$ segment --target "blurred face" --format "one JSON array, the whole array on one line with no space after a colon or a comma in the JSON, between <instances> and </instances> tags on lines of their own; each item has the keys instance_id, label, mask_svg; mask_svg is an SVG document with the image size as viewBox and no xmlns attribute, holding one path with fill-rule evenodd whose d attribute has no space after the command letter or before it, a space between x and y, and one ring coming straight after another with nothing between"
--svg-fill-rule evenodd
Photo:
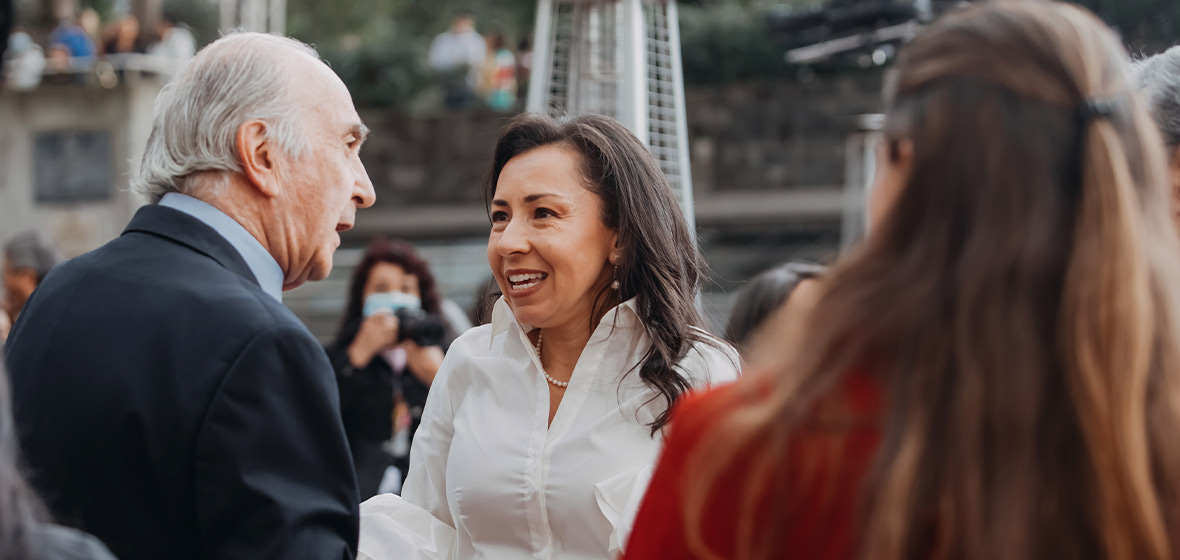
<instances>
[{"instance_id":1,"label":"blurred face","mask_svg":"<svg viewBox=\"0 0 1180 560\"><path fill-rule=\"evenodd\" d=\"M871 188L868 208L870 233L884 219L895 204L909 178L913 154L913 142L905 139L883 139L876 144L876 166L873 184Z\"/></svg>"},{"instance_id":2,"label":"blurred face","mask_svg":"<svg viewBox=\"0 0 1180 560\"><path fill-rule=\"evenodd\" d=\"M6 258L3 267L4 297L3 303L4 311L11 319L15 320L27 299L35 289L37 284L36 274L32 269L11 267Z\"/></svg>"},{"instance_id":3,"label":"blurred face","mask_svg":"<svg viewBox=\"0 0 1180 560\"><path fill-rule=\"evenodd\" d=\"M544 146L514 157L503 167L490 209L492 225L488 247L488 259L495 278L519 322L541 328L583 328L591 323L595 295L612 280L613 268L608 262L616 251L617 234L603 223L600 199L586 188L579 168L581 156L565 147Z\"/></svg>"},{"instance_id":4,"label":"blurred face","mask_svg":"<svg viewBox=\"0 0 1180 560\"><path fill-rule=\"evenodd\" d=\"M369 275L363 291L363 298L367 298L371 295L376 293L399 292L415 296L420 298L419 279L414 275L408 274L401 265L385 262L380 262L374 266Z\"/></svg>"},{"instance_id":5,"label":"blurred face","mask_svg":"<svg viewBox=\"0 0 1180 560\"><path fill-rule=\"evenodd\" d=\"M356 209L372 206L375 198L373 187L358 154L367 133L343 83L324 64L302 56L305 72L293 78L303 118L301 123L306 140L305 149L298 158L282 155L282 205L283 257L279 262L285 273L285 289L290 289L306 281L323 279L331 271L333 255L340 242L339 233L354 226Z\"/></svg>"}]
</instances>

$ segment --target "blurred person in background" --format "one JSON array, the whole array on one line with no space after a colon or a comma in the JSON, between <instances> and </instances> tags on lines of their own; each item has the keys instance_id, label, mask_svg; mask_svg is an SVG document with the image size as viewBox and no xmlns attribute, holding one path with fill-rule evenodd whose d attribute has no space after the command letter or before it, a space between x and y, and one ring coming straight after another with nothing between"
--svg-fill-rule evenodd
<instances>
[{"instance_id":1,"label":"blurred person in background","mask_svg":"<svg viewBox=\"0 0 1180 560\"><path fill-rule=\"evenodd\" d=\"M493 31L487 35L487 55L481 68L481 80L479 86L479 92L483 97L488 107L496 111L507 111L512 109L515 104L517 90L515 60L515 56L508 47L503 34L497 31Z\"/></svg>"},{"instance_id":2,"label":"blurred person in background","mask_svg":"<svg viewBox=\"0 0 1180 560\"><path fill-rule=\"evenodd\" d=\"M651 152L619 122L590 114L559 121L545 115L524 115L512 120L499 137L485 190L491 226L487 251L489 264L504 296L494 305L491 324L471 329L452 344L435 380L411 454L410 472L402 496L380 495L363 504L360 559L513 559L539 557L575 560L615 558L622 547L659 450L670 407L686 391L736 379L738 357L727 344L707 334L694 301L704 265L671 188Z\"/></svg>"},{"instance_id":3,"label":"blurred person in background","mask_svg":"<svg viewBox=\"0 0 1180 560\"><path fill-rule=\"evenodd\" d=\"M1139 85L1147 101L1148 106L1162 133L1166 148L1169 165L1171 187L1176 201L1173 206L1174 217L1180 225L1180 45L1154 56L1136 63L1135 68Z\"/></svg>"},{"instance_id":4,"label":"blurred person in background","mask_svg":"<svg viewBox=\"0 0 1180 560\"><path fill-rule=\"evenodd\" d=\"M180 61L186 61L192 58L196 51L196 41L191 31L181 23L175 14L170 9L165 9L156 28L158 40L148 51L151 55L171 58Z\"/></svg>"},{"instance_id":5,"label":"blurred person in background","mask_svg":"<svg viewBox=\"0 0 1180 560\"><path fill-rule=\"evenodd\" d=\"M12 238L4 245L3 256L4 310L11 322L15 323L27 300L49 272L62 261L61 255L53 241L43 231L31 230L20 233Z\"/></svg>"},{"instance_id":6,"label":"blurred person in background","mask_svg":"<svg viewBox=\"0 0 1180 560\"><path fill-rule=\"evenodd\" d=\"M91 8L85 8L80 13L78 20L79 25L86 33L90 40L99 50L96 54L103 54L101 50L102 44L102 27L101 17L95 9Z\"/></svg>"},{"instance_id":7,"label":"blurred person in background","mask_svg":"<svg viewBox=\"0 0 1180 560\"><path fill-rule=\"evenodd\" d=\"M35 89L40 85L46 64L46 57L43 49L33 41L30 35L18 26L8 37L7 42L8 48L4 55L2 67L3 79L5 87L17 90L28 90Z\"/></svg>"},{"instance_id":8,"label":"blurred person in background","mask_svg":"<svg viewBox=\"0 0 1180 560\"><path fill-rule=\"evenodd\" d=\"M97 53L96 45L87 32L79 24L73 15L60 19L58 25L49 35L49 44L51 49L58 48L62 49L69 58L85 58L94 57Z\"/></svg>"},{"instance_id":9,"label":"blurred person in background","mask_svg":"<svg viewBox=\"0 0 1180 560\"><path fill-rule=\"evenodd\" d=\"M79 531L50 523L44 505L28 484L22 471L16 430L12 416L9 383L2 360L0 362L0 497L0 556L0 560L115 560L108 549L94 537Z\"/></svg>"},{"instance_id":10,"label":"blurred person in background","mask_svg":"<svg viewBox=\"0 0 1180 560\"><path fill-rule=\"evenodd\" d=\"M870 201L871 229L866 240L828 273L800 354L788 366L685 401L675 415L664 454L634 526L627 558L999 559L1084 558L1167 560L1180 556L1180 320L1180 246L1171 218L1162 138L1136 93L1125 51L1114 34L1092 13L1068 3L1001 0L973 5L940 18L901 50L887 93L887 113Z\"/></svg>"},{"instance_id":11,"label":"blurred person in background","mask_svg":"<svg viewBox=\"0 0 1180 560\"><path fill-rule=\"evenodd\" d=\"M356 479L343 426L334 374L322 346L282 301L282 292L329 275L342 232L353 226L357 209L371 206L376 195L358 154L367 134L344 84L309 45L274 34L232 33L207 46L162 89L155 102L151 131L131 186L150 203L140 208L119 238L54 268L28 301L9 338L7 349L19 435L36 483L59 518L95 534L123 560L222 558L342 559L354 557L359 524Z\"/></svg>"},{"instance_id":12,"label":"blurred person in background","mask_svg":"<svg viewBox=\"0 0 1180 560\"><path fill-rule=\"evenodd\" d=\"M474 96L474 92L480 81L481 69L487 54L487 46L483 37L475 31L475 22L470 14L462 13L454 18L451 28L435 37L432 42L429 51L429 65L442 74L444 93L444 107L453 110L462 110L469 107Z\"/></svg>"},{"instance_id":13,"label":"blurred person in background","mask_svg":"<svg viewBox=\"0 0 1180 560\"><path fill-rule=\"evenodd\" d=\"M405 430L411 440L419 425L429 390L444 356L443 348L450 339L441 314L441 301L428 263L418 256L412 245L403 241L378 238L372 241L353 273L347 306L336 341L328 347L329 357L335 369L345 430L350 444L362 501L377 494L389 466L396 465L404 478L409 466L407 455L390 452L386 447L397 430Z\"/></svg>"},{"instance_id":14,"label":"blurred person in background","mask_svg":"<svg viewBox=\"0 0 1180 560\"><path fill-rule=\"evenodd\" d=\"M142 53L146 50L140 38L140 26L138 18L131 14L127 14L109 25L104 33L104 53L110 55L137 53Z\"/></svg>"},{"instance_id":15,"label":"blurred person in background","mask_svg":"<svg viewBox=\"0 0 1180 560\"><path fill-rule=\"evenodd\" d=\"M788 305L796 289L810 290L805 285L812 284L825 271L823 266L802 262L788 262L758 274L747 283L736 296L726 330L726 338L739 352L748 364L753 350L768 324ZM782 351L777 346L773 351ZM779 329L773 329L777 334Z\"/></svg>"}]
</instances>

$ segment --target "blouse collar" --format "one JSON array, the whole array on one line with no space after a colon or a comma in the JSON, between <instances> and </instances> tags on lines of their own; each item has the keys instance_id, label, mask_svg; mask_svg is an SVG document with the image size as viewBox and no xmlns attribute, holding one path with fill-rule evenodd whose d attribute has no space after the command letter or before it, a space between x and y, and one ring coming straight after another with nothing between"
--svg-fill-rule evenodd
<instances>
[{"instance_id":1,"label":"blouse collar","mask_svg":"<svg viewBox=\"0 0 1180 560\"><path fill-rule=\"evenodd\" d=\"M535 327L518 322L505 296L501 296L494 305L492 315L492 330L490 341L494 341L499 334L508 330L512 325L516 325L525 333L531 332ZM620 325L632 326L642 324L637 308L637 298L633 297L608 310L600 321L599 325L618 320Z\"/></svg>"}]
</instances>

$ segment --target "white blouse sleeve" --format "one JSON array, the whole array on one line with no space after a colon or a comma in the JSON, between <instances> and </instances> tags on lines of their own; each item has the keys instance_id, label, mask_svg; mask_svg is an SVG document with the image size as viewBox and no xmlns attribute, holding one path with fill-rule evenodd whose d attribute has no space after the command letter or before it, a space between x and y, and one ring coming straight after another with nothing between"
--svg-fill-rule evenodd
<instances>
[{"instance_id":1,"label":"white blouse sleeve","mask_svg":"<svg viewBox=\"0 0 1180 560\"><path fill-rule=\"evenodd\" d=\"M612 558L622 553L654 470L654 465L644 465L600 482L594 485L594 496L600 510L613 527L608 548ZM736 380L740 374L738 353L729 345L700 331L717 345L702 342L693 346L677 367L689 380L694 389L702 389L709 386L727 383Z\"/></svg>"},{"instance_id":2,"label":"white blouse sleeve","mask_svg":"<svg viewBox=\"0 0 1180 560\"><path fill-rule=\"evenodd\" d=\"M416 560L440 560L453 558L455 543L455 526L448 502L445 481L448 456L453 435L453 410L448 384L450 373L460 356L448 353L441 366L428 395L421 422L412 443L409 473L401 496L385 494L371 498L361 505L359 560L411 559Z\"/></svg>"}]
</instances>

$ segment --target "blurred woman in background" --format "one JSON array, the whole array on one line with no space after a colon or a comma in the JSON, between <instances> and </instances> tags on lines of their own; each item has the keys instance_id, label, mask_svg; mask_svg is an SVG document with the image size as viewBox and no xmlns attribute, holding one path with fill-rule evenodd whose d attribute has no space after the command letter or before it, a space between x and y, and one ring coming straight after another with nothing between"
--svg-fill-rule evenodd
<instances>
[{"instance_id":1,"label":"blurred woman in background","mask_svg":"<svg viewBox=\"0 0 1180 560\"><path fill-rule=\"evenodd\" d=\"M686 402L674 418L665 453L635 524L627 558L797 558L954 559L1129 558L1159 560L1180 558L1180 332L1180 245L1170 219L1162 139L1134 91L1125 52L1109 29L1085 9L1063 3L1001 0L973 5L937 21L905 47L896 64L870 208L874 227L865 242L828 273L801 352L788 366Z\"/></svg>"},{"instance_id":2,"label":"blurred woman in background","mask_svg":"<svg viewBox=\"0 0 1180 560\"><path fill-rule=\"evenodd\" d=\"M418 427L430 387L442 361L444 344L450 339L443 328L440 298L428 263L419 257L412 245L403 241L378 238L373 240L353 273L347 307L336 340L327 350L336 371L343 419L358 476L358 484L362 500L377 494L390 464L398 467L403 478L408 469L408 457L391 447L391 439L397 429L406 429L411 440ZM433 336L422 337L406 331L407 326L422 325L429 321Z\"/></svg>"},{"instance_id":3,"label":"blurred woman in background","mask_svg":"<svg viewBox=\"0 0 1180 560\"><path fill-rule=\"evenodd\" d=\"M797 336L783 332L797 330L800 325L792 324L804 313L792 313L793 309L787 309L797 289L804 292L803 299L808 299L807 303L800 302L797 308L810 307L814 292L818 294L818 287L814 285L824 270L822 266L804 262L788 262L760 273L744 285L736 297L729 318L725 337L736 348L747 363L765 350L775 353L781 352L776 341L762 342L767 337ZM768 349L764 348L768 343L777 347Z\"/></svg>"}]
</instances>

